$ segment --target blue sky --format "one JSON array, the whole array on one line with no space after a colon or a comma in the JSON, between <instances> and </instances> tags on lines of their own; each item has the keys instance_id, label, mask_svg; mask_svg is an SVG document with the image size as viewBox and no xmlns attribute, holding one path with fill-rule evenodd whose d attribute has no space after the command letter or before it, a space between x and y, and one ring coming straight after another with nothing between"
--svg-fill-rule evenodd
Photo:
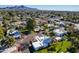
<instances>
[{"instance_id":1,"label":"blue sky","mask_svg":"<svg viewBox=\"0 0 79 59\"><path fill-rule=\"evenodd\" d=\"M34 8L32 7L37 8L43 10L53 10L66 11L79 11L79 5L31 5L27 7L31 7Z\"/></svg>"},{"instance_id":2,"label":"blue sky","mask_svg":"<svg viewBox=\"0 0 79 59\"><path fill-rule=\"evenodd\" d=\"M79 11L79 5L25 5L25 6L33 8L35 8L43 10L52 10L65 11ZM5 6L0 6L1 7L7 7ZM9 6L11 6L10 4Z\"/></svg>"}]
</instances>

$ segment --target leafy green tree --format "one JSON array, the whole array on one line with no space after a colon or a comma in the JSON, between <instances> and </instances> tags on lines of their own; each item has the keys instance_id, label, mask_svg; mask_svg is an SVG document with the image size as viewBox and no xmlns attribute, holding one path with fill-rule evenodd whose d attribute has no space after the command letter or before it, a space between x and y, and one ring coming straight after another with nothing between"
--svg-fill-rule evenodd
<instances>
[{"instance_id":1,"label":"leafy green tree","mask_svg":"<svg viewBox=\"0 0 79 59\"><path fill-rule=\"evenodd\" d=\"M34 28L35 24L35 20L33 19L29 19L27 23L27 30L29 30L31 32Z\"/></svg>"},{"instance_id":2,"label":"leafy green tree","mask_svg":"<svg viewBox=\"0 0 79 59\"><path fill-rule=\"evenodd\" d=\"M71 42L67 41L60 41L62 42L57 42L55 46L55 49L57 53L62 52L67 52L67 49L71 47L72 46Z\"/></svg>"},{"instance_id":3,"label":"leafy green tree","mask_svg":"<svg viewBox=\"0 0 79 59\"><path fill-rule=\"evenodd\" d=\"M16 15L16 11L8 11L9 16L14 17L12 16Z\"/></svg>"},{"instance_id":4,"label":"leafy green tree","mask_svg":"<svg viewBox=\"0 0 79 59\"><path fill-rule=\"evenodd\" d=\"M16 40L12 37L7 36L6 39L7 39L6 42L8 47L13 46L15 44Z\"/></svg>"},{"instance_id":5,"label":"leafy green tree","mask_svg":"<svg viewBox=\"0 0 79 59\"><path fill-rule=\"evenodd\" d=\"M4 37L4 32L3 27L0 26L0 39Z\"/></svg>"},{"instance_id":6,"label":"leafy green tree","mask_svg":"<svg viewBox=\"0 0 79 59\"><path fill-rule=\"evenodd\" d=\"M77 48L73 47L69 48L68 51L72 53L76 53L77 52Z\"/></svg>"},{"instance_id":7,"label":"leafy green tree","mask_svg":"<svg viewBox=\"0 0 79 59\"><path fill-rule=\"evenodd\" d=\"M3 41L2 39L0 43L1 46L10 47L14 45L16 41L13 37L7 36L4 38L3 37Z\"/></svg>"},{"instance_id":8,"label":"leafy green tree","mask_svg":"<svg viewBox=\"0 0 79 59\"><path fill-rule=\"evenodd\" d=\"M8 16L3 16L3 19L6 20L10 20L10 17Z\"/></svg>"}]
</instances>

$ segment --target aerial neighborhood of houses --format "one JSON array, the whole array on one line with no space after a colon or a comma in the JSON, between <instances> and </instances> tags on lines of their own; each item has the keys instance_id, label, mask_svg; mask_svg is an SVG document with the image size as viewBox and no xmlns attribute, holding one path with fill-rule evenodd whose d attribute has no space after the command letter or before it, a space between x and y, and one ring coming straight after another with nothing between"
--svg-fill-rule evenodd
<instances>
[{"instance_id":1,"label":"aerial neighborhood of houses","mask_svg":"<svg viewBox=\"0 0 79 59\"><path fill-rule=\"evenodd\" d=\"M79 11L75 16L73 15L77 13L76 12L72 12L60 11L44 11L30 8L27 10L24 9L20 10L16 10L18 9L13 10L9 9L1 9L0 12L0 52L3 53L61 53L61 52L65 53L69 52L67 53L72 53L79 52ZM27 8L24 6L14 6L17 8L21 9L21 7L23 8ZM74 17L71 17L72 16Z\"/></svg>"}]
</instances>

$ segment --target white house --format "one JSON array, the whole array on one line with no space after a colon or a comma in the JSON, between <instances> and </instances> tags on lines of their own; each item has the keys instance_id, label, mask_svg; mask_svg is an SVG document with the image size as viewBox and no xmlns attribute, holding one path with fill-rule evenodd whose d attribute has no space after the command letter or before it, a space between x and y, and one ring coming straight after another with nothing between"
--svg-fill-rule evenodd
<instances>
[{"instance_id":1,"label":"white house","mask_svg":"<svg viewBox=\"0 0 79 59\"><path fill-rule=\"evenodd\" d=\"M60 27L64 27L66 25L64 21L61 21L59 24Z\"/></svg>"},{"instance_id":2,"label":"white house","mask_svg":"<svg viewBox=\"0 0 79 59\"><path fill-rule=\"evenodd\" d=\"M43 27L41 26L36 26L34 29L34 31L38 31L43 30Z\"/></svg>"},{"instance_id":3,"label":"white house","mask_svg":"<svg viewBox=\"0 0 79 59\"><path fill-rule=\"evenodd\" d=\"M54 40L60 41L62 38L63 37L55 37Z\"/></svg>"},{"instance_id":4,"label":"white house","mask_svg":"<svg viewBox=\"0 0 79 59\"><path fill-rule=\"evenodd\" d=\"M34 29L34 31L39 31L41 27L40 26L36 26Z\"/></svg>"},{"instance_id":5,"label":"white house","mask_svg":"<svg viewBox=\"0 0 79 59\"><path fill-rule=\"evenodd\" d=\"M53 17L48 19L49 22L51 23L55 21L58 22L60 22L60 19L62 19L62 17L55 16Z\"/></svg>"},{"instance_id":6,"label":"white house","mask_svg":"<svg viewBox=\"0 0 79 59\"><path fill-rule=\"evenodd\" d=\"M33 42L32 43L33 47L35 50L39 50L38 49L47 47L51 41L50 37L46 36L42 35L44 36L35 36L35 40L37 41Z\"/></svg>"},{"instance_id":7,"label":"white house","mask_svg":"<svg viewBox=\"0 0 79 59\"><path fill-rule=\"evenodd\" d=\"M55 25L53 24L47 24L48 27L53 27Z\"/></svg>"},{"instance_id":8,"label":"white house","mask_svg":"<svg viewBox=\"0 0 79 59\"><path fill-rule=\"evenodd\" d=\"M67 34L67 31L64 30L64 28L58 28L60 29L56 29L52 32L54 32L56 36L60 36L60 37L64 35L65 34Z\"/></svg>"},{"instance_id":9,"label":"white house","mask_svg":"<svg viewBox=\"0 0 79 59\"><path fill-rule=\"evenodd\" d=\"M75 24L75 29L79 30L79 24Z\"/></svg>"},{"instance_id":10,"label":"white house","mask_svg":"<svg viewBox=\"0 0 79 59\"><path fill-rule=\"evenodd\" d=\"M8 29L7 34L13 36L15 38L20 38L21 35L19 31L17 30L9 30Z\"/></svg>"}]
</instances>

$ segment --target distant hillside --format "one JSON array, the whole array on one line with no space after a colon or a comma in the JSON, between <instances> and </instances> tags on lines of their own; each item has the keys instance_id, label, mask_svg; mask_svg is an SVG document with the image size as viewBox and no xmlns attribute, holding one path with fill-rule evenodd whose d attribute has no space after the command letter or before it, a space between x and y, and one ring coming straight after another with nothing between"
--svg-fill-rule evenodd
<instances>
[{"instance_id":1,"label":"distant hillside","mask_svg":"<svg viewBox=\"0 0 79 59\"><path fill-rule=\"evenodd\" d=\"M32 8L21 5L22 6L16 6L8 7L0 8L0 10L38 10L36 8Z\"/></svg>"}]
</instances>

